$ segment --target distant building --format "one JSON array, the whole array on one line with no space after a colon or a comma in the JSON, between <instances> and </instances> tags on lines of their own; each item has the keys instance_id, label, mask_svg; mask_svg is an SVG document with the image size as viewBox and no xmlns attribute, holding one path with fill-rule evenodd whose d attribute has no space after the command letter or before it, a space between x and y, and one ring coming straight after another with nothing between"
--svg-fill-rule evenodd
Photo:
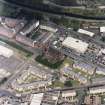
<instances>
[{"instance_id":1,"label":"distant building","mask_svg":"<svg viewBox=\"0 0 105 105\"><path fill-rule=\"evenodd\" d=\"M57 25L51 22L42 22L40 26L40 29L49 31L54 33L58 31L58 29Z\"/></svg>"},{"instance_id":2,"label":"distant building","mask_svg":"<svg viewBox=\"0 0 105 105\"><path fill-rule=\"evenodd\" d=\"M0 34L9 38L11 38L15 37L15 36L24 26L27 22L26 20L15 19L11 18L0 17L0 24L1 22L0 30Z\"/></svg>"},{"instance_id":3,"label":"distant building","mask_svg":"<svg viewBox=\"0 0 105 105\"><path fill-rule=\"evenodd\" d=\"M14 90L22 91L35 89L37 91L41 88L45 89L46 87L52 85L52 75L48 74L48 73L41 70L40 69L33 66L30 66L27 71L24 71L23 74L14 80L13 81L11 84L12 88L16 89ZM24 82L28 76L30 76L31 73L33 75L37 78L41 78L33 82L28 83L24 83Z\"/></svg>"},{"instance_id":4,"label":"distant building","mask_svg":"<svg viewBox=\"0 0 105 105\"><path fill-rule=\"evenodd\" d=\"M41 105L57 105L58 100L60 93L59 91L54 91L52 92L45 92Z\"/></svg>"},{"instance_id":5,"label":"distant building","mask_svg":"<svg viewBox=\"0 0 105 105\"><path fill-rule=\"evenodd\" d=\"M30 98L31 102L30 105L41 105L41 104L43 97L44 93L40 93L38 94L32 94L31 96L31 100Z\"/></svg>"},{"instance_id":6,"label":"distant building","mask_svg":"<svg viewBox=\"0 0 105 105\"><path fill-rule=\"evenodd\" d=\"M23 28L21 32L20 30L20 34L22 35L26 35L33 31L35 29L39 26L39 21L32 20L29 24L24 27L24 30Z\"/></svg>"},{"instance_id":7,"label":"distant building","mask_svg":"<svg viewBox=\"0 0 105 105\"><path fill-rule=\"evenodd\" d=\"M0 45L0 55L1 55L8 58L12 56L14 52L10 49L4 46Z\"/></svg>"},{"instance_id":8,"label":"distant building","mask_svg":"<svg viewBox=\"0 0 105 105\"><path fill-rule=\"evenodd\" d=\"M19 24L21 24L23 27L25 25L27 21L23 19L17 19L13 18L1 17L1 23L7 25L8 28L14 28Z\"/></svg>"},{"instance_id":9,"label":"distant building","mask_svg":"<svg viewBox=\"0 0 105 105\"><path fill-rule=\"evenodd\" d=\"M83 29L79 29L78 32L82 34L87 35L91 37L93 37L95 34L94 33Z\"/></svg>"},{"instance_id":10,"label":"distant building","mask_svg":"<svg viewBox=\"0 0 105 105\"><path fill-rule=\"evenodd\" d=\"M105 5L101 5L97 7L100 9L105 9Z\"/></svg>"},{"instance_id":11,"label":"distant building","mask_svg":"<svg viewBox=\"0 0 105 105\"><path fill-rule=\"evenodd\" d=\"M92 80L92 84L94 84L101 83L99 84L105 83L105 77L100 77L98 78L93 78Z\"/></svg>"},{"instance_id":12,"label":"distant building","mask_svg":"<svg viewBox=\"0 0 105 105\"><path fill-rule=\"evenodd\" d=\"M81 70L82 71L91 75L94 73L95 69L95 67L90 64L89 64L82 62L75 62L73 65L73 67Z\"/></svg>"},{"instance_id":13,"label":"distant building","mask_svg":"<svg viewBox=\"0 0 105 105\"><path fill-rule=\"evenodd\" d=\"M76 95L77 95L75 90L70 90L66 91L62 91L61 94L61 99L64 101L68 100L66 101L70 102L76 102L77 100L76 99Z\"/></svg>"},{"instance_id":14,"label":"distant building","mask_svg":"<svg viewBox=\"0 0 105 105\"><path fill-rule=\"evenodd\" d=\"M74 90L70 90L68 91L62 91L62 97L64 98L71 97L75 97L76 95L76 91Z\"/></svg>"},{"instance_id":15,"label":"distant building","mask_svg":"<svg viewBox=\"0 0 105 105\"><path fill-rule=\"evenodd\" d=\"M74 79L75 80L79 81L80 83L84 84L88 83L87 77L86 79L85 77L80 75L81 74L76 73L71 69L73 68L65 67L64 68L63 67L61 71L62 73L62 74Z\"/></svg>"},{"instance_id":16,"label":"distant building","mask_svg":"<svg viewBox=\"0 0 105 105\"><path fill-rule=\"evenodd\" d=\"M105 86L99 86L101 87L96 87L90 88L89 93L92 94L96 94L105 93Z\"/></svg>"},{"instance_id":17,"label":"distant building","mask_svg":"<svg viewBox=\"0 0 105 105\"><path fill-rule=\"evenodd\" d=\"M69 48L73 49L78 52L80 53L84 53L87 49L88 47L88 43L82 41L78 39L76 39L72 37L68 37L63 41L62 45Z\"/></svg>"},{"instance_id":18,"label":"distant building","mask_svg":"<svg viewBox=\"0 0 105 105\"><path fill-rule=\"evenodd\" d=\"M101 97L100 97L97 95L88 95L90 96L86 96L85 99L84 103L87 105L101 105Z\"/></svg>"},{"instance_id":19,"label":"distant building","mask_svg":"<svg viewBox=\"0 0 105 105\"><path fill-rule=\"evenodd\" d=\"M88 3L88 0L76 0L78 4L83 5Z\"/></svg>"},{"instance_id":20,"label":"distant building","mask_svg":"<svg viewBox=\"0 0 105 105\"><path fill-rule=\"evenodd\" d=\"M101 26L103 27L100 27L100 31L101 33L105 33L105 26Z\"/></svg>"},{"instance_id":21,"label":"distant building","mask_svg":"<svg viewBox=\"0 0 105 105\"><path fill-rule=\"evenodd\" d=\"M105 68L103 67L97 67L96 72L98 74L100 74L105 75Z\"/></svg>"},{"instance_id":22,"label":"distant building","mask_svg":"<svg viewBox=\"0 0 105 105\"><path fill-rule=\"evenodd\" d=\"M40 25L40 29L41 29L53 32L57 32L58 29L50 27L51 26Z\"/></svg>"}]
</instances>

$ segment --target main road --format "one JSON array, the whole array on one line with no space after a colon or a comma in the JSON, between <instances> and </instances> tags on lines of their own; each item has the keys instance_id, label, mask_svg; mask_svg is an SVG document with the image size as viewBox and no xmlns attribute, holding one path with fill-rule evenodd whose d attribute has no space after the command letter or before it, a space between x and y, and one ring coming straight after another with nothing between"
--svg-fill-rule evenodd
<instances>
[{"instance_id":1,"label":"main road","mask_svg":"<svg viewBox=\"0 0 105 105\"><path fill-rule=\"evenodd\" d=\"M69 18L69 17L78 19L82 20L80 19L84 20L91 21L104 21L105 20L105 16L101 17L97 17L87 16L81 15L70 13L63 12L55 10L53 9L55 8L51 9L50 6L44 4L40 5L37 5L33 6L22 3L16 1L10 0L0 0L0 2L5 3L9 5L19 7L26 10L34 12L40 12L46 14L58 16L64 16Z\"/></svg>"}]
</instances>

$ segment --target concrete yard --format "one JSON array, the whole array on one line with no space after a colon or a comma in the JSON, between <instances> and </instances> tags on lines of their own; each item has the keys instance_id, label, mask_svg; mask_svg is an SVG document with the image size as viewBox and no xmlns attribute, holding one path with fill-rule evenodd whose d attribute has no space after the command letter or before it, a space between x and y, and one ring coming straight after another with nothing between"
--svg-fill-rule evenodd
<instances>
[{"instance_id":1,"label":"concrete yard","mask_svg":"<svg viewBox=\"0 0 105 105\"><path fill-rule=\"evenodd\" d=\"M13 56L9 58L3 57L5 56L0 56L0 68L7 70L9 72L15 72L17 68L18 69L22 64L22 60L19 59Z\"/></svg>"}]
</instances>

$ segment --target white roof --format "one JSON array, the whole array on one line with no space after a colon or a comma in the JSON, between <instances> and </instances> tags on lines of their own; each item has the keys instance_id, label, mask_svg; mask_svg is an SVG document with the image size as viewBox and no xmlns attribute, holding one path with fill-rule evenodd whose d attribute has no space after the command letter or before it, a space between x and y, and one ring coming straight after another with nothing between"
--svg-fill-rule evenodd
<instances>
[{"instance_id":1,"label":"white roof","mask_svg":"<svg viewBox=\"0 0 105 105\"><path fill-rule=\"evenodd\" d=\"M93 37L94 35L94 33L83 29L79 29L78 32L82 34L89 35L87 36Z\"/></svg>"},{"instance_id":2,"label":"white roof","mask_svg":"<svg viewBox=\"0 0 105 105\"><path fill-rule=\"evenodd\" d=\"M42 25L40 25L40 28L46 30L53 32L57 32L58 29L57 28L53 28L48 26Z\"/></svg>"},{"instance_id":3,"label":"white roof","mask_svg":"<svg viewBox=\"0 0 105 105\"><path fill-rule=\"evenodd\" d=\"M102 86L98 87L90 88L90 94L96 94L101 93L105 93L105 86Z\"/></svg>"},{"instance_id":4,"label":"white roof","mask_svg":"<svg viewBox=\"0 0 105 105\"><path fill-rule=\"evenodd\" d=\"M43 93L38 93L40 94L34 94L30 105L40 105L43 97Z\"/></svg>"},{"instance_id":5,"label":"white roof","mask_svg":"<svg viewBox=\"0 0 105 105\"><path fill-rule=\"evenodd\" d=\"M7 48L7 47L0 45L0 55L1 55L8 58L13 55L13 51L12 50Z\"/></svg>"},{"instance_id":6,"label":"white roof","mask_svg":"<svg viewBox=\"0 0 105 105\"><path fill-rule=\"evenodd\" d=\"M105 9L105 8L104 4L103 6L98 6L99 9Z\"/></svg>"},{"instance_id":7,"label":"white roof","mask_svg":"<svg viewBox=\"0 0 105 105\"><path fill-rule=\"evenodd\" d=\"M75 50L80 53L84 53L87 49L88 47L88 43L81 41L81 40L70 37L68 37L63 41L62 45L66 47L71 48Z\"/></svg>"},{"instance_id":8,"label":"white roof","mask_svg":"<svg viewBox=\"0 0 105 105\"><path fill-rule=\"evenodd\" d=\"M68 91L62 92L62 97L65 97L76 96L76 91L74 90L70 90L72 91Z\"/></svg>"},{"instance_id":9,"label":"white roof","mask_svg":"<svg viewBox=\"0 0 105 105\"><path fill-rule=\"evenodd\" d=\"M100 27L100 32L105 32L105 26L101 26L103 27Z\"/></svg>"},{"instance_id":10,"label":"white roof","mask_svg":"<svg viewBox=\"0 0 105 105\"><path fill-rule=\"evenodd\" d=\"M105 54L105 49L101 49L101 51L100 49L101 53Z\"/></svg>"}]
</instances>

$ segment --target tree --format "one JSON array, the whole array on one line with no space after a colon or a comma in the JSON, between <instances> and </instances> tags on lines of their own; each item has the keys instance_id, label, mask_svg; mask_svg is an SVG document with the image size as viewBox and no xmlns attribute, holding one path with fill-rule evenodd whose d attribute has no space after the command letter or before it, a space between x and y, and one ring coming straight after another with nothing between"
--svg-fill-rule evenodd
<instances>
[{"instance_id":1,"label":"tree","mask_svg":"<svg viewBox=\"0 0 105 105\"><path fill-rule=\"evenodd\" d=\"M70 81L66 81L64 85L68 87L71 87L72 86L72 82Z\"/></svg>"}]
</instances>

